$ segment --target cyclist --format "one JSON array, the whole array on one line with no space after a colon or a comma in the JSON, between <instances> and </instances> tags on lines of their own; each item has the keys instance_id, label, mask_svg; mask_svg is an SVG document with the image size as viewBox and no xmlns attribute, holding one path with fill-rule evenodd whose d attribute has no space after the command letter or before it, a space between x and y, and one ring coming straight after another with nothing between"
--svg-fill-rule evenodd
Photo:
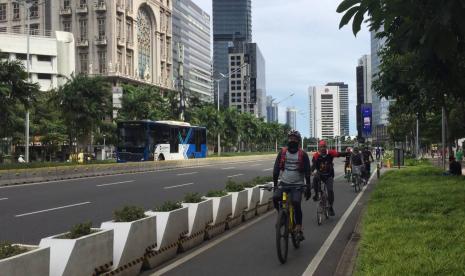
<instances>
[{"instance_id":1,"label":"cyclist","mask_svg":"<svg viewBox=\"0 0 465 276\"><path fill-rule=\"evenodd\" d=\"M302 211L301 207L302 195L302 191L291 187L286 189L286 186L295 185L306 185L305 196L307 201L311 195L310 183L311 169L309 157L306 152L299 147L299 143L301 140L301 136L299 132L295 130L291 130L288 134L288 144L278 154L274 166L273 177L274 187L278 187L278 179L281 175L280 183L281 189L275 189L273 200L274 206L279 212L279 202L282 197L283 190L287 192L293 206L295 213L295 227L294 231L298 233L300 240L304 240L302 229Z\"/></svg>"},{"instance_id":2,"label":"cyclist","mask_svg":"<svg viewBox=\"0 0 465 276\"><path fill-rule=\"evenodd\" d=\"M363 172L363 158L361 153L360 152L358 147L356 147L355 146L354 151L350 156L350 165L352 169L353 174L356 173L361 173L362 176L364 174L360 172ZM360 168L360 170L356 169L353 168L356 167ZM354 182L350 185L354 186Z\"/></svg>"},{"instance_id":3,"label":"cyclist","mask_svg":"<svg viewBox=\"0 0 465 276\"><path fill-rule=\"evenodd\" d=\"M381 156L381 150L379 146L378 146L375 151L376 156L376 160L379 161Z\"/></svg>"},{"instance_id":4,"label":"cyclist","mask_svg":"<svg viewBox=\"0 0 465 276\"><path fill-rule=\"evenodd\" d=\"M362 150L363 161L365 166L365 170L364 171L366 180L368 181L369 178L371 173L371 162L375 162L374 161L372 153L366 145L363 151ZM370 163L370 159L371 157L371 161Z\"/></svg>"},{"instance_id":5,"label":"cyclist","mask_svg":"<svg viewBox=\"0 0 465 276\"><path fill-rule=\"evenodd\" d=\"M348 148L346 149L346 153L347 155L345 156L346 160L345 158L344 172L347 178L347 170L350 166L350 162L351 152L350 148Z\"/></svg>"},{"instance_id":6,"label":"cyclist","mask_svg":"<svg viewBox=\"0 0 465 276\"><path fill-rule=\"evenodd\" d=\"M335 214L333 206L334 200L334 193L333 189L334 177L334 168L333 159L337 157L345 157L348 153L341 153L334 150L327 150L327 146L326 141L323 140L319 142L319 151L313 155L311 172L318 170L314 178L313 185L315 193L313 200L318 201L319 200L320 186L320 181L324 181L327 191L328 191L329 211L330 216L334 216Z\"/></svg>"}]
</instances>

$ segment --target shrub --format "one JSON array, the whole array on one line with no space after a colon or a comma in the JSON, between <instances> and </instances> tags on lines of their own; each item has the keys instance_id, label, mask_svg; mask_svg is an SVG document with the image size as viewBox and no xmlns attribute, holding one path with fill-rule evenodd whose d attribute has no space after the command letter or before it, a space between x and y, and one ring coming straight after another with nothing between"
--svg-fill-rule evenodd
<instances>
[{"instance_id":1,"label":"shrub","mask_svg":"<svg viewBox=\"0 0 465 276\"><path fill-rule=\"evenodd\" d=\"M207 191L206 197L219 197L226 196L227 194L227 192L223 190L212 190L208 192Z\"/></svg>"},{"instance_id":2,"label":"shrub","mask_svg":"<svg viewBox=\"0 0 465 276\"><path fill-rule=\"evenodd\" d=\"M182 206L180 202L165 201L163 204L154 208L154 211L161 212L167 212L182 208Z\"/></svg>"},{"instance_id":3,"label":"shrub","mask_svg":"<svg viewBox=\"0 0 465 276\"><path fill-rule=\"evenodd\" d=\"M188 193L184 196L184 200L182 200L186 203L198 203L203 201L202 196L198 193Z\"/></svg>"},{"instance_id":4,"label":"shrub","mask_svg":"<svg viewBox=\"0 0 465 276\"><path fill-rule=\"evenodd\" d=\"M74 225L70 230L70 232L57 238L64 239L76 239L80 237L88 235L95 232L91 229L92 225L92 223L90 222L84 222L86 223L82 223Z\"/></svg>"},{"instance_id":5,"label":"shrub","mask_svg":"<svg viewBox=\"0 0 465 276\"><path fill-rule=\"evenodd\" d=\"M119 210L115 210L114 213L113 217L115 222L130 222L138 220L147 217L144 213L144 209L136 206L126 206Z\"/></svg>"},{"instance_id":6,"label":"shrub","mask_svg":"<svg viewBox=\"0 0 465 276\"><path fill-rule=\"evenodd\" d=\"M17 255L21 254L28 251L28 249L15 245L10 244L12 243L4 242L0 242L0 260L3 259L4 259Z\"/></svg>"},{"instance_id":7,"label":"shrub","mask_svg":"<svg viewBox=\"0 0 465 276\"><path fill-rule=\"evenodd\" d=\"M244 190L244 189L243 185L240 184L235 182L231 179L228 179L227 183L226 184L226 188L225 186L226 191L231 192L238 192Z\"/></svg>"}]
</instances>

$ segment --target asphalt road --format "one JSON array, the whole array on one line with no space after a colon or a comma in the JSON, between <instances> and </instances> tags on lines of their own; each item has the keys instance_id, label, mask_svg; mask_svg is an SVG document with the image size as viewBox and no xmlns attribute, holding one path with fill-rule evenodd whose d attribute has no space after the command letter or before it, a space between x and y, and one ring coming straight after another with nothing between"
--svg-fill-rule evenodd
<instances>
[{"instance_id":1,"label":"asphalt road","mask_svg":"<svg viewBox=\"0 0 465 276\"><path fill-rule=\"evenodd\" d=\"M355 200L357 196L353 189L343 178L343 159L335 162L336 166L335 197L335 207L336 216L324 221L322 225L318 226L316 220L316 204L311 200L302 202L304 235L307 239L301 243L300 249L295 250L290 241L288 260L283 266L278 260L275 247L275 228L276 212L269 213L263 218L259 218L236 230L231 230L229 236L223 239L220 237L210 242L212 246L207 244L200 247L196 250L185 253L162 268L149 272L144 275L232 275L303 275L311 263L320 258L309 275L335 275L338 263L352 234L362 207L362 202L366 202L369 194L365 192L359 201ZM341 218L350 205L354 206L353 211L349 212L344 224ZM371 183L367 188L368 192L372 189ZM337 234L331 237L333 230ZM327 251L320 252L326 247ZM329 245L327 240L332 241Z\"/></svg>"},{"instance_id":2,"label":"asphalt road","mask_svg":"<svg viewBox=\"0 0 465 276\"><path fill-rule=\"evenodd\" d=\"M41 238L68 231L72 225L92 220L94 226L99 227L101 222L111 220L113 211L126 205L136 205L147 209L151 209L167 200L181 200L186 192L198 192L203 194L213 189L223 189L229 176L238 181L249 180L257 176L271 175L274 158L266 157L259 161L247 161L238 163L211 165L201 167L176 169L164 171L69 180L47 183L31 184L16 186L0 187L0 241L7 241L19 243L37 244Z\"/></svg>"}]
</instances>

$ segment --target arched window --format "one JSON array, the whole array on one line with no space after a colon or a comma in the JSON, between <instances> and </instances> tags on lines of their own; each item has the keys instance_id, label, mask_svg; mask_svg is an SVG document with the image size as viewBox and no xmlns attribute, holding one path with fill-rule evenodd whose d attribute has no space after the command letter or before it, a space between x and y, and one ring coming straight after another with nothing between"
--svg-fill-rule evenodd
<instances>
[{"instance_id":1,"label":"arched window","mask_svg":"<svg viewBox=\"0 0 465 276\"><path fill-rule=\"evenodd\" d=\"M151 79L151 62L152 40L152 36L153 25L150 17L146 9L140 8L138 12L137 23L138 54L138 74L141 79Z\"/></svg>"}]
</instances>

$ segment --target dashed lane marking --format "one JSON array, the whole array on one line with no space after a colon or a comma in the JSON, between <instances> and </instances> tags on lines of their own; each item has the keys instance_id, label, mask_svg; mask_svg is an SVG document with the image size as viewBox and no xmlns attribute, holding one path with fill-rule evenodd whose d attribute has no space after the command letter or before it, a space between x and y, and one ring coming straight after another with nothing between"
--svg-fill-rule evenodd
<instances>
[{"instance_id":1,"label":"dashed lane marking","mask_svg":"<svg viewBox=\"0 0 465 276\"><path fill-rule=\"evenodd\" d=\"M182 173L176 175L178 176L191 175L199 173L197 172L189 172L187 173Z\"/></svg>"},{"instance_id":2,"label":"dashed lane marking","mask_svg":"<svg viewBox=\"0 0 465 276\"><path fill-rule=\"evenodd\" d=\"M237 175L228 176L226 177L231 178L245 175L243 174L235 174Z\"/></svg>"},{"instance_id":3,"label":"dashed lane marking","mask_svg":"<svg viewBox=\"0 0 465 276\"><path fill-rule=\"evenodd\" d=\"M75 207L88 204L92 203L90 202L82 202L80 203L79 203L68 205L52 208L43 210L35 211L33 212L16 215L15 217L20 217L27 216L40 213L52 211L62 209L68 208Z\"/></svg>"},{"instance_id":4,"label":"dashed lane marking","mask_svg":"<svg viewBox=\"0 0 465 276\"><path fill-rule=\"evenodd\" d=\"M127 180L129 181L124 181L111 183L103 184L96 185L96 187L100 187L107 186L117 185L121 184L134 182L136 180Z\"/></svg>"},{"instance_id":5,"label":"dashed lane marking","mask_svg":"<svg viewBox=\"0 0 465 276\"><path fill-rule=\"evenodd\" d=\"M177 185L164 187L164 189L171 189L181 187L192 185L194 185L194 183L187 183L185 184Z\"/></svg>"}]
</instances>

